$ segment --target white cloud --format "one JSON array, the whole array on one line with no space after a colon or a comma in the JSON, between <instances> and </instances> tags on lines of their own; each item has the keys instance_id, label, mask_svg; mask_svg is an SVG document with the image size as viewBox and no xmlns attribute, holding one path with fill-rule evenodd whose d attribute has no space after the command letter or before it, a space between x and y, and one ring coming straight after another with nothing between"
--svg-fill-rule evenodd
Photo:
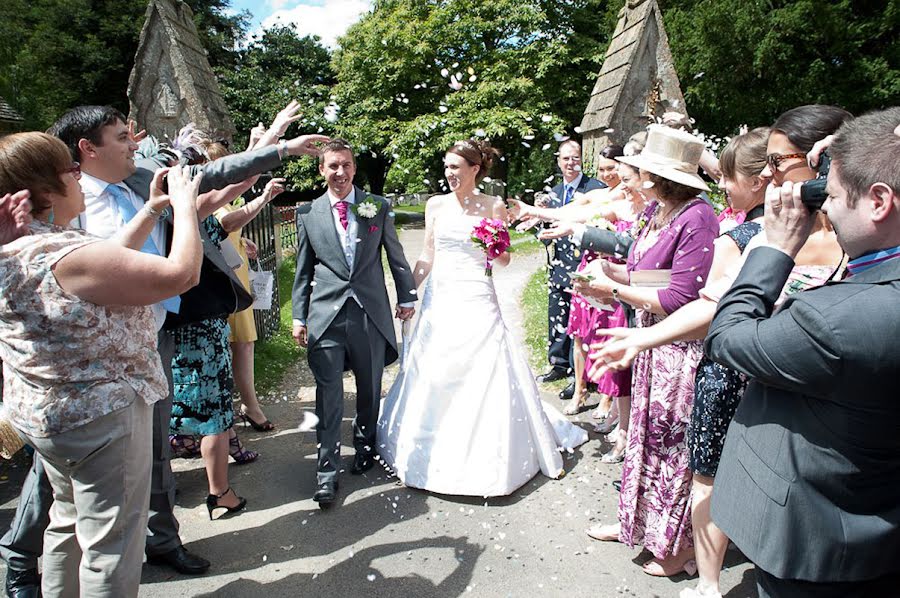
<instances>
[{"instance_id":1,"label":"white cloud","mask_svg":"<svg viewBox=\"0 0 900 598\"><path fill-rule=\"evenodd\" d=\"M369 10L371 5L370 0L322 0L316 4L302 4L289 8L281 8L274 11L262 21L262 28L267 29L279 23L283 24L294 23L300 36L311 35L317 35L322 39L322 43L330 48L334 48L338 37L344 34L349 26L358 21L361 16ZM290 0L270 0L273 7L284 6Z\"/></svg>"}]
</instances>

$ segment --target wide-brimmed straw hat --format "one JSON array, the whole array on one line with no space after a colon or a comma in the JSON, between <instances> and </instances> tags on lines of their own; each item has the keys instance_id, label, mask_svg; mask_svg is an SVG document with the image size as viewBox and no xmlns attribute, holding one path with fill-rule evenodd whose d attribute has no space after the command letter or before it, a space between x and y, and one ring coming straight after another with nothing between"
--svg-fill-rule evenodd
<instances>
[{"instance_id":1,"label":"wide-brimmed straw hat","mask_svg":"<svg viewBox=\"0 0 900 598\"><path fill-rule=\"evenodd\" d=\"M661 177L699 190L708 191L709 188L706 183L698 174L699 161L705 148L704 143L696 137L686 132L659 125L651 125L648 129L648 135L646 145L640 154L632 156L622 156L615 158L619 161L652 173Z\"/></svg>"}]
</instances>

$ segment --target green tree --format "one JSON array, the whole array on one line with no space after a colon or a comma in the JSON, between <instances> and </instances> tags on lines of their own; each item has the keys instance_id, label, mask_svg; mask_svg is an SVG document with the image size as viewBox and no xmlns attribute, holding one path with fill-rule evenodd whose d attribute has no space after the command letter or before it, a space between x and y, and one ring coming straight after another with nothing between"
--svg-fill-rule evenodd
<instances>
[{"instance_id":1,"label":"green tree","mask_svg":"<svg viewBox=\"0 0 900 598\"><path fill-rule=\"evenodd\" d=\"M127 113L127 86L147 6L146 0L3 0L0 4L0 92L26 119L26 126L33 129L44 129L66 110L78 104L110 104ZM226 15L230 0L190 0L199 32L213 64L219 61L227 63L235 41L242 38L247 24L247 14Z\"/></svg>"},{"instance_id":2,"label":"green tree","mask_svg":"<svg viewBox=\"0 0 900 598\"><path fill-rule=\"evenodd\" d=\"M442 177L441 153L456 140L473 135L489 138L505 155L495 176L509 180L512 193L541 187L552 168L556 139L577 125L607 44L607 34L601 26L607 3L599 0L575 0L568 2L529 0L497 0L487 3L475 0L382 0L341 38L332 62L339 81L334 92L342 109L337 131L366 149L360 164L374 192L436 190Z\"/></svg>"},{"instance_id":3,"label":"green tree","mask_svg":"<svg viewBox=\"0 0 900 598\"><path fill-rule=\"evenodd\" d=\"M334 133L333 125L325 118L325 108L331 101L331 89L335 82L330 63L330 53L321 44L318 37L299 37L294 25L274 27L265 31L238 53L234 66L217 68L217 72L225 101L238 132L237 139L244 142L251 128L261 122L268 127L274 116L293 99L303 104L303 117L287 135L309 132ZM307 189L320 184L314 159L291 160L282 173L295 186Z\"/></svg>"},{"instance_id":4,"label":"green tree","mask_svg":"<svg viewBox=\"0 0 900 598\"><path fill-rule=\"evenodd\" d=\"M900 96L900 4L897 0L877 1L867 0L823 2L815 0L661 0L665 23L689 112L702 130L720 135L732 134L740 124L759 125L770 124L783 111L801 104L822 103L839 105L855 113L895 104Z\"/></svg>"}]
</instances>

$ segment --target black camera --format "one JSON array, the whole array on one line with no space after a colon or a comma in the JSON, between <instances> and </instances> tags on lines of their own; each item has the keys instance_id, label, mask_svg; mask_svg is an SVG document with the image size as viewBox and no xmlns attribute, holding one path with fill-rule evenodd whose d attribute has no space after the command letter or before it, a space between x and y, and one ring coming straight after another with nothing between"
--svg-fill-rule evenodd
<instances>
[{"instance_id":1,"label":"black camera","mask_svg":"<svg viewBox=\"0 0 900 598\"><path fill-rule=\"evenodd\" d=\"M819 157L818 173L816 178L805 182L801 184L800 198L802 203L812 212L816 211L821 209L828 196L826 191L827 177L830 169L831 161L830 155L825 150Z\"/></svg>"}]
</instances>

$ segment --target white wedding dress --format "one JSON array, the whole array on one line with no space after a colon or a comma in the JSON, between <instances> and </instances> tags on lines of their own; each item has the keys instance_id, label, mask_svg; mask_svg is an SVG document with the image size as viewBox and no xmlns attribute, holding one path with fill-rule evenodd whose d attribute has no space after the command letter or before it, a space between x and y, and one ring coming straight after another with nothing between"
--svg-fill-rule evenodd
<instances>
[{"instance_id":1,"label":"white wedding dress","mask_svg":"<svg viewBox=\"0 0 900 598\"><path fill-rule=\"evenodd\" d=\"M405 485L450 495L493 496L509 495L540 472L554 479L563 473L562 449L573 448L587 441L587 432L567 421L559 411L542 402L531 371L502 318L492 278L485 275L484 253L471 241L471 232L481 218L461 214L437 218L434 227L434 264L423 294L419 318L406 349L405 363L382 404L377 433L378 452Z\"/></svg>"}]
</instances>

